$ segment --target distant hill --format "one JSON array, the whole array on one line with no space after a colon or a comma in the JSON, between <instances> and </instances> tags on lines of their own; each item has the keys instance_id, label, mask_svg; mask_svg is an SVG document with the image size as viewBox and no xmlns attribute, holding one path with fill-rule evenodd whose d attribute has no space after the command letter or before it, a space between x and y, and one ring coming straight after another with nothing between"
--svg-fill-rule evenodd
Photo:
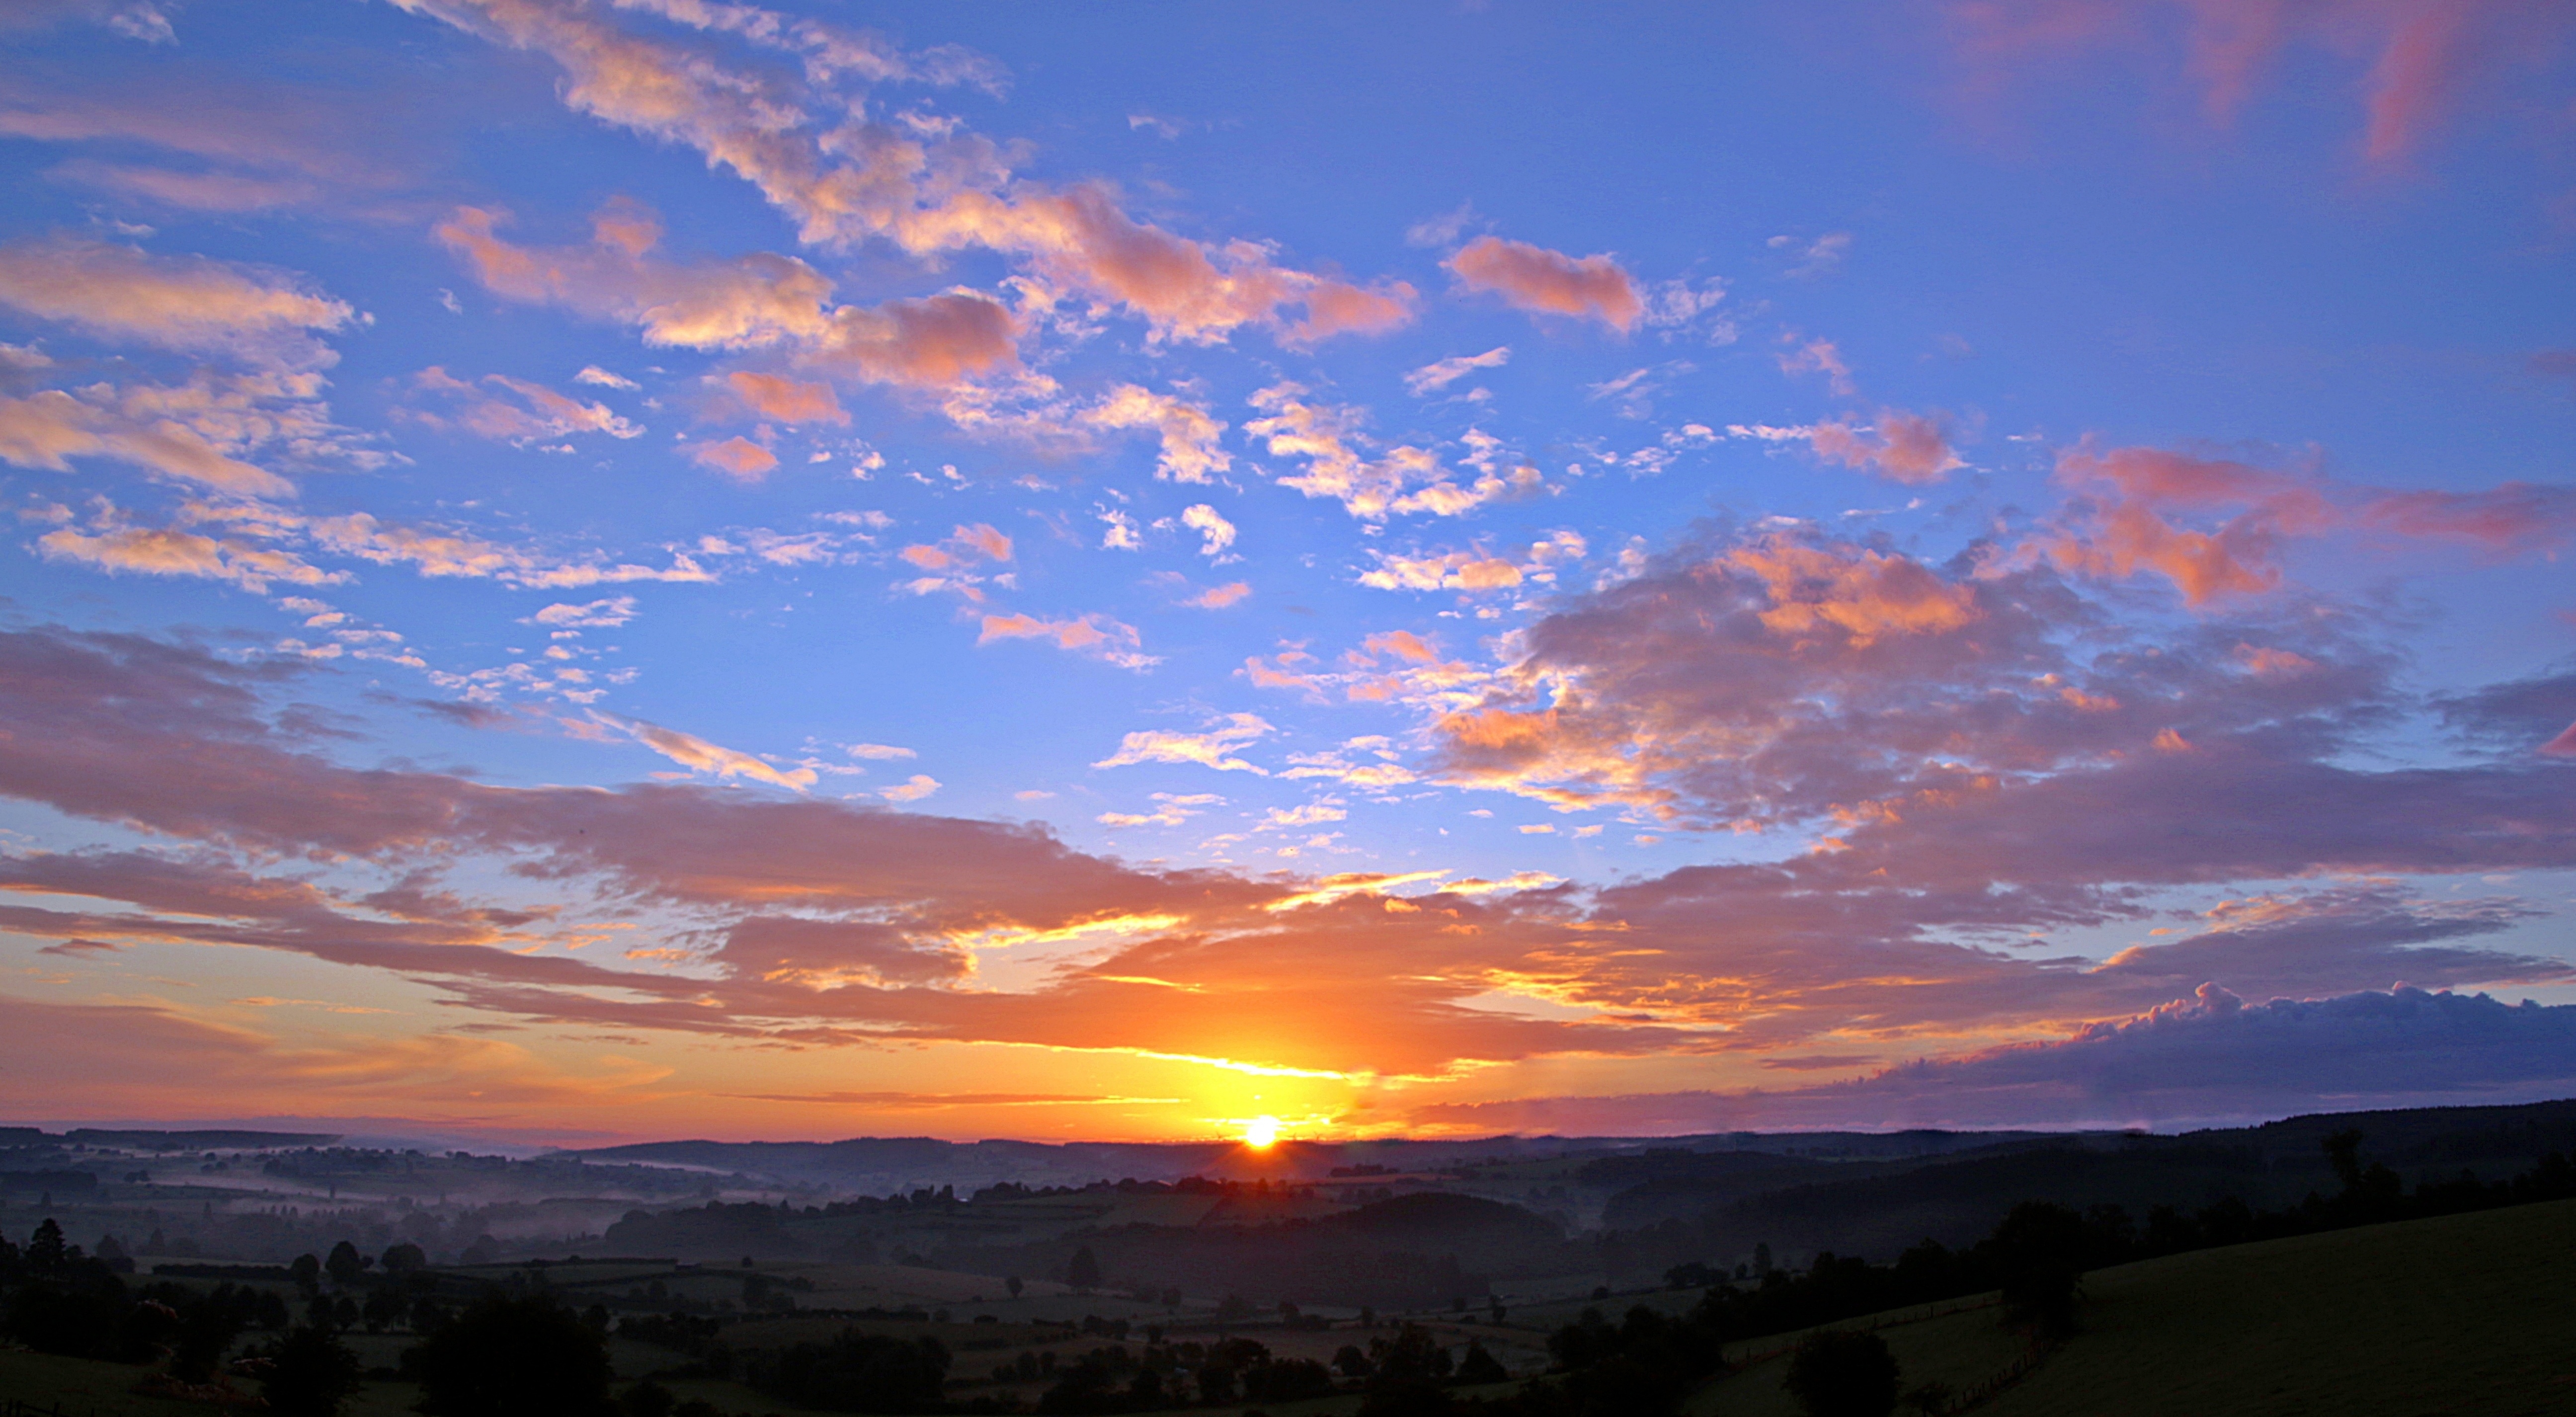
<instances>
[{"instance_id":1,"label":"distant hill","mask_svg":"<svg viewBox=\"0 0 2576 1417\"><path fill-rule=\"evenodd\" d=\"M2414 1109L2301 1116L2261 1125L2158 1136L2143 1133L2014 1139L1954 1153L1896 1161L1812 1164L1795 1157L1704 1156L1660 1158L1659 1174L1611 1197L1604 1212L1629 1275L1659 1273L1664 1265L1695 1259L1732 1266L1765 1244L1784 1262L1823 1250L1884 1260L1925 1237L1957 1247L1983 1235L2019 1200L2044 1200L2071 1206L2119 1205L2140 1221L2158 1204L2192 1211L2232 1196L2258 1208L2292 1205L2311 1191L2332 1192L2337 1184L2321 1143L2331 1132L2359 1130L2364 1160L2387 1165L2411 1184L2469 1172L2490 1181L2520 1173L2549 1150L2576 1153L2576 1099L2514 1106Z\"/></svg>"}]
</instances>

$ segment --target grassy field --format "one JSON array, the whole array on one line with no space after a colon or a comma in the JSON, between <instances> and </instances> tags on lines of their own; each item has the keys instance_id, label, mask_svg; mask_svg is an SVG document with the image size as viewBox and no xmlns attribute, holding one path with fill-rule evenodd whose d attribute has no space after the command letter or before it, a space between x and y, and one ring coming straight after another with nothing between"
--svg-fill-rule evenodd
<instances>
[{"instance_id":1,"label":"grassy field","mask_svg":"<svg viewBox=\"0 0 2576 1417\"><path fill-rule=\"evenodd\" d=\"M2086 1277L2081 1331L2029 1377L1975 1410L1983 1417L2294 1417L2413 1417L2576 1413L2576 1202L2559 1202L2190 1253L2095 1272ZM1877 1328L1900 1363L1904 1387L1935 1381L1960 1390L2010 1364L2023 1346L1989 1307ZM1688 1417L1792 1417L1797 1409L1780 1386L1786 1363L1775 1359L1730 1376L1694 1395Z\"/></svg>"},{"instance_id":2,"label":"grassy field","mask_svg":"<svg viewBox=\"0 0 2576 1417\"><path fill-rule=\"evenodd\" d=\"M2002 1325L1998 1308L1985 1304L1962 1309L1954 1302L1829 1327L1863 1328L1882 1323L1878 1331L1900 1364L1906 1389L1934 1381L1958 1391L2006 1367L2025 1349L2025 1340ZM1796 1417L1800 1410L1781 1385L1788 1362L1775 1356L1702 1389L1683 1405L1685 1417ZM1787 1341L1786 1336L1730 1346L1729 1359L1741 1362L1745 1353L1774 1351ZM1885 1323L1914 1313L1937 1315L1909 1322Z\"/></svg>"},{"instance_id":3,"label":"grassy field","mask_svg":"<svg viewBox=\"0 0 2576 1417\"><path fill-rule=\"evenodd\" d=\"M2557 1202L2192 1253L2099 1272L2086 1278L2085 1330L2038 1371L1981 1411L2000 1417L2113 1417L2123 1414L2331 1414L2335 1417L2424 1417L2428 1414L2562 1414L2576 1411L2576 1202Z\"/></svg>"}]
</instances>

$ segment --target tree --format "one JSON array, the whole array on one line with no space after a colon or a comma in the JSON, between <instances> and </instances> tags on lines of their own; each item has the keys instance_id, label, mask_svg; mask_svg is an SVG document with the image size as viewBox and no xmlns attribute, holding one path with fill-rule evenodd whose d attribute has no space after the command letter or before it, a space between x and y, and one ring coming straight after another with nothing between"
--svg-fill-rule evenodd
<instances>
[{"instance_id":1,"label":"tree","mask_svg":"<svg viewBox=\"0 0 2576 1417\"><path fill-rule=\"evenodd\" d=\"M1017 1275L1006 1276L1005 1285L1011 1298L1016 1299L1022 1295L1025 1285L1023 1279Z\"/></svg>"},{"instance_id":2,"label":"tree","mask_svg":"<svg viewBox=\"0 0 2576 1417\"><path fill-rule=\"evenodd\" d=\"M2365 1135L2359 1129L2347 1128L2330 1134L2321 1141L2321 1149L2326 1155L2344 1189L2349 1192L2359 1186L2362 1172L2357 1151Z\"/></svg>"},{"instance_id":3,"label":"tree","mask_svg":"<svg viewBox=\"0 0 2576 1417\"><path fill-rule=\"evenodd\" d=\"M1086 1291L1096 1288L1101 1282L1101 1270L1097 1259L1090 1247L1085 1246L1077 1249L1068 1264L1066 1283L1077 1291Z\"/></svg>"},{"instance_id":4,"label":"tree","mask_svg":"<svg viewBox=\"0 0 2576 1417\"><path fill-rule=\"evenodd\" d=\"M49 1217L41 1221L32 1234L25 1255L25 1265L29 1272L40 1277L55 1275L63 1271L68 1259L68 1251L61 1228L55 1220Z\"/></svg>"},{"instance_id":5,"label":"tree","mask_svg":"<svg viewBox=\"0 0 2576 1417\"><path fill-rule=\"evenodd\" d=\"M1458 1365L1456 1375L1458 1381L1467 1384L1489 1384L1507 1381L1510 1376L1502 1364L1485 1349L1480 1340L1471 1340L1465 1353Z\"/></svg>"},{"instance_id":6,"label":"tree","mask_svg":"<svg viewBox=\"0 0 2576 1417\"><path fill-rule=\"evenodd\" d=\"M1825 1329L1800 1343L1784 1378L1784 1385L1809 1417L1888 1417L1896 1402L1900 1368L1883 1340L1873 1333Z\"/></svg>"},{"instance_id":7,"label":"tree","mask_svg":"<svg viewBox=\"0 0 2576 1417\"><path fill-rule=\"evenodd\" d=\"M400 1278L424 1268L427 1263L426 1253L419 1245L403 1241L388 1247L379 1260L379 1267L389 1276Z\"/></svg>"},{"instance_id":8,"label":"tree","mask_svg":"<svg viewBox=\"0 0 2576 1417\"><path fill-rule=\"evenodd\" d=\"M2023 1202L2014 1207L1987 1242L1991 1246L2001 1293L2009 1313L2038 1327L2043 1336L2055 1339L2073 1331L2083 1265L2085 1230L2082 1217L2067 1207L2041 1202Z\"/></svg>"},{"instance_id":9,"label":"tree","mask_svg":"<svg viewBox=\"0 0 2576 1417\"><path fill-rule=\"evenodd\" d=\"M288 1266L290 1276L299 1287L308 1294L317 1288L322 1270L320 1259L308 1253L297 1256Z\"/></svg>"},{"instance_id":10,"label":"tree","mask_svg":"<svg viewBox=\"0 0 2576 1417\"><path fill-rule=\"evenodd\" d=\"M417 1351L422 1413L430 1417L608 1417L612 1410L608 1395L611 1372L603 1338L567 1310L542 1297L518 1298L495 1296L477 1302L430 1337Z\"/></svg>"},{"instance_id":11,"label":"tree","mask_svg":"<svg viewBox=\"0 0 2576 1417\"><path fill-rule=\"evenodd\" d=\"M279 1417L336 1417L342 1402L361 1387L362 1368L357 1357L327 1328L307 1326L295 1329L279 1340L269 1355L269 1369L262 1383L262 1395Z\"/></svg>"},{"instance_id":12,"label":"tree","mask_svg":"<svg viewBox=\"0 0 2576 1417\"><path fill-rule=\"evenodd\" d=\"M371 1263L362 1256L351 1241L345 1239L334 1245L322 1266L334 1284L343 1287L354 1285L362 1276Z\"/></svg>"}]
</instances>

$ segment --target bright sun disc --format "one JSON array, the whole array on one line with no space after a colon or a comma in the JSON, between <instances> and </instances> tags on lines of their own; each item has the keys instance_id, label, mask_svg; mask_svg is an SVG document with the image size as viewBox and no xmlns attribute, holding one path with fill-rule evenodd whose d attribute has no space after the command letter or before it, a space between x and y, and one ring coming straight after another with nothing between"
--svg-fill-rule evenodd
<instances>
[{"instance_id":1,"label":"bright sun disc","mask_svg":"<svg viewBox=\"0 0 2576 1417\"><path fill-rule=\"evenodd\" d=\"M1245 1139L1250 1148L1265 1149L1274 1144L1278 1137L1279 1125L1276 1118L1264 1115L1251 1121L1246 1127Z\"/></svg>"}]
</instances>

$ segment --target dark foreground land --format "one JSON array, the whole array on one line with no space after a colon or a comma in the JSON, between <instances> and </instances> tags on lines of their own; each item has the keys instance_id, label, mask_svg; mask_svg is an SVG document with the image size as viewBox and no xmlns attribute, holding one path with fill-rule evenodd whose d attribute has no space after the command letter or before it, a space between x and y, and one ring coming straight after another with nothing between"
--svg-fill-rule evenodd
<instances>
[{"instance_id":1,"label":"dark foreground land","mask_svg":"<svg viewBox=\"0 0 2576 1417\"><path fill-rule=\"evenodd\" d=\"M2558 1201L2208 1249L2099 1270L2085 1276L2078 1329L2016 1380L1969 1409L2002 1417L2124 1417L2130 1414L2334 1414L2338 1417L2420 1417L2424 1414L2556 1414L2576 1411L2576 1201ZM1908 1392L1936 1382L1959 1396L2027 1361L2032 1340L1985 1295L1834 1324L1877 1333L1899 1361ZM0 1349L0 1403L13 1397L75 1417L203 1417L219 1408L134 1394L136 1366ZM1688 1417L1795 1417L1801 1410L1781 1385L1794 1333L1730 1344L1727 1358L1744 1366L1701 1387L1683 1405ZM726 1414L800 1410L730 1382L680 1379L667 1386ZM350 1417L393 1417L414 1412L420 1391L408 1382L372 1380L341 1408ZM1195 1406L1203 1413L1346 1414L1364 1411L1365 1393L1284 1402ZM623 1387L672 1356L640 1344L613 1343ZM1489 1385L1459 1396L1508 1397L1513 1385Z\"/></svg>"},{"instance_id":2,"label":"dark foreground land","mask_svg":"<svg viewBox=\"0 0 2576 1417\"><path fill-rule=\"evenodd\" d=\"M2562 1201L2204 1250L2095 1271L2085 1277L2079 1329L2022 1378L1971 1410L2001 1417L2181 1417L2187 1414L2332 1414L2336 1417L2423 1417L2427 1414L2562 1414L2576 1411L2576 1203ZM1909 1387L1938 1381L1959 1392L2009 1368L2029 1347L1988 1307L1920 1320L1903 1311L1841 1326L1870 1328L1888 1343ZM1755 1364L1708 1385L1685 1405L1690 1417L1794 1417L1800 1410L1781 1385L1786 1357Z\"/></svg>"}]
</instances>

